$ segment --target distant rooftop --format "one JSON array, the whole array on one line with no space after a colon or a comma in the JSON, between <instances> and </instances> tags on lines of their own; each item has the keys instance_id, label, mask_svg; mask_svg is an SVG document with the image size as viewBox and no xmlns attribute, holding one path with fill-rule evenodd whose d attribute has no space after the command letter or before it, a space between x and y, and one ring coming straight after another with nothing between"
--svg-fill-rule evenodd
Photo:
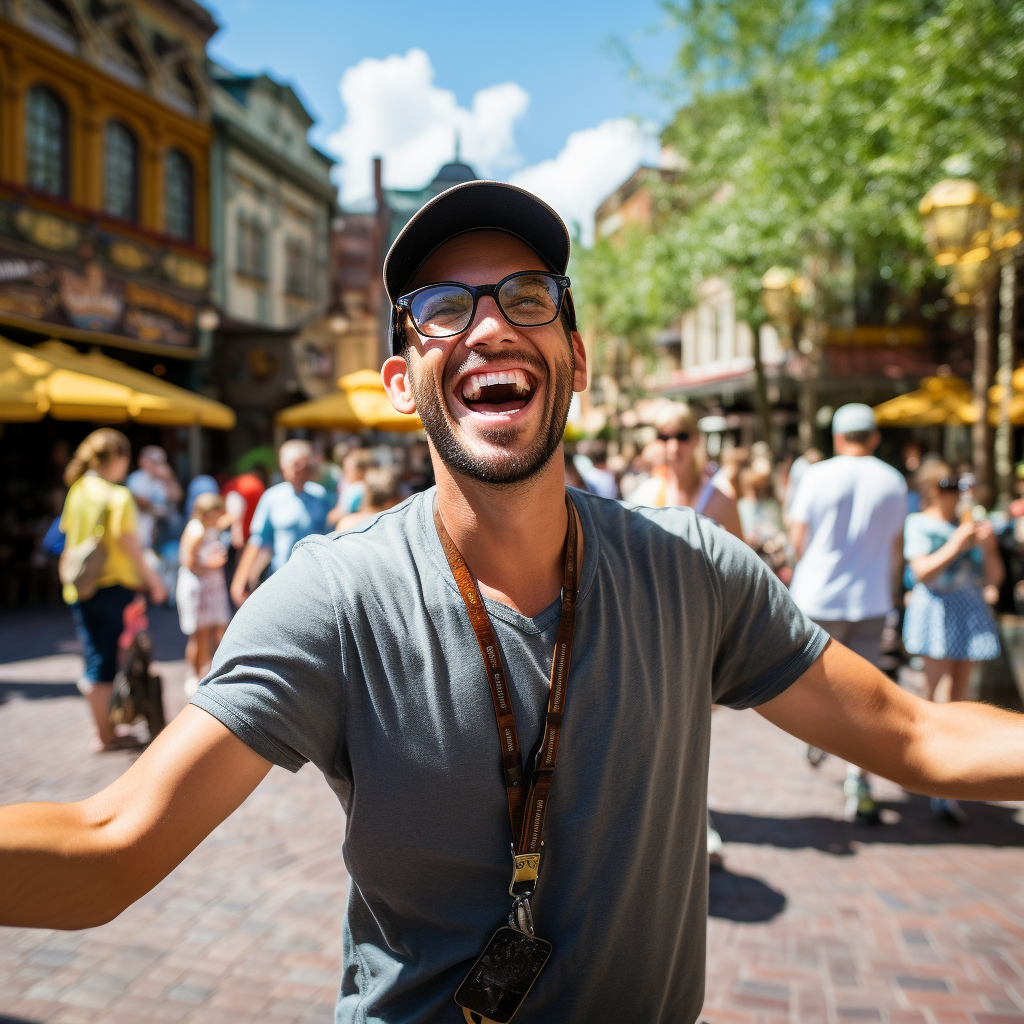
<instances>
[{"instance_id":1,"label":"distant rooftop","mask_svg":"<svg viewBox=\"0 0 1024 1024\"><path fill-rule=\"evenodd\" d=\"M472 167L462 162L453 162L444 165L440 168L431 184L436 185L441 184L445 188L464 182L477 180L477 175Z\"/></svg>"},{"instance_id":2,"label":"distant rooftop","mask_svg":"<svg viewBox=\"0 0 1024 1024\"><path fill-rule=\"evenodd\" d=\"M385 252L411 217L427 202L447 189L464 182L478 180L477 174L471 166L457 159L440 167L432 181L421 189L415 190L383 189L383 200L390 214L387 220L386 237L382 240Z\"/></svg>"}]
</instances>

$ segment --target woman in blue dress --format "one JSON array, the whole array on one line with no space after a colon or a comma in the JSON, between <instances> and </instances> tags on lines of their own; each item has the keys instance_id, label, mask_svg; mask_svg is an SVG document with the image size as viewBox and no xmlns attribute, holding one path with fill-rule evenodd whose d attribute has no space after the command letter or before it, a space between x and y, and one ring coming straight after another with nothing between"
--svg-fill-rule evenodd
<instances>
[{"instance_id":1,"label":"woman in blue dress","mask_svg":"<svg viewBox=\"0 0 1024 1024\"><path fill-rule=\"evenodd\" d=\"M923 511L907 516L904 534L904 554L914 581L904 620L903 639L908 654L922 656L931 700L942 676L949 674L952 681L951 701L966 700L973 663L997 658L1001 652L997 631L986 595L994 601L1005 572L991 524L987 520L955 522L960 493L957 478L948 464L935 461L922 465L917 478ZM954 800L932 801L933 811L961 822L966 818Z\"/></svg>"}]
</instances>

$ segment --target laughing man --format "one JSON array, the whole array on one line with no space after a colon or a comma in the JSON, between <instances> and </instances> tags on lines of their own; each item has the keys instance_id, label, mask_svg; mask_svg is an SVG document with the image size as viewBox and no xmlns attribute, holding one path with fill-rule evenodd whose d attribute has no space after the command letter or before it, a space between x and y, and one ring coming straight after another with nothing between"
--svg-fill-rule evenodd
<instances>
[{"instance_id":1,"label":"laughing man","mask_svg":"<svg viewBox=\"0 0 1024 1024\"><path fill-rule=\"evenodd\" d=\"M164 877L251 793L275 763L293 771L309 760L319 767L347 813L344 860L351 876L337 1021L451 1022L517 1019L561 1024L599 1021L694 1022L702 1006L707 898L705 815L711 706L752 707L782 729L920 793L974 799L1024 799L1024 718L980 704L930 704L910 696L799 613L781 584L744 545L688 509L634 509L565 487L561 438L572 394L586 387L586 361L568 287L569 236L555 212L527 192L495 182L470 182L450 189L425 206L396 239L384 267L392 307L392 351L382 375L395 408L422 416L438 484L350 532L302 540L289 561L240 608L195 699L116 783L78 804L22 804L0 809L0 924L78 929L110 921Z\"/></svg>"}]
</instances>

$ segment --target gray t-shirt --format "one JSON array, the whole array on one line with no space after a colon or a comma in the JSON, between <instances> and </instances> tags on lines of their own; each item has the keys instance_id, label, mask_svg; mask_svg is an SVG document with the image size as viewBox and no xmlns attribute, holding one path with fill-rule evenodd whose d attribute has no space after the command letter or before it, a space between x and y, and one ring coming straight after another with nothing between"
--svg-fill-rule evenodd
<instances>
[{"instance_id":1,"label":"gray t-shirt","mask_svg":"<svg viewBox=\"0 0 1024 1024\"><path fill-rule=\"evenodd\" d=\"M234 618L195 700L265 758L294 771L308 760L321 769L348 816L343 854L352 882L344 927L344 964L336 1020L340 1022L464 1022L453 993L492 932L508 920L511 835L492 703L477 642L432 523L433 490L418 495L351 532L302 540L285 566L254 593ZM573 490L586 540L568 697L545 833L545 854L533 909L538 935L553 943L554 953L516 1019L564 1024L620 1019L683 1024L696 1020L703 1000L707 886L705 820L711 704L751 707L779 695L820 656L828 637L797 610L782 585L747 547L689 509L626 509L613 501ZM507 666L521 745L528 752L542 726L560 599L532 619L486 600Z\"/></svg>"}]
</instances>

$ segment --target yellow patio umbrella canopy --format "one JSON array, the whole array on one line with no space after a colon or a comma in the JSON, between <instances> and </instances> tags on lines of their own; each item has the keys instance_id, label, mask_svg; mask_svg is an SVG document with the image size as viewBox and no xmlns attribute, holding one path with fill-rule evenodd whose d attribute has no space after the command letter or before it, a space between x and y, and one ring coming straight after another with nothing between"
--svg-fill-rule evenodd
<instances>
[{"instance_id":1,"label":"yellow patio umbrella canopy","mask_svg":"<svg viewBox=\"0 0 1024 1024\"><path fill-rule=\"evenodd\" d=\"M358 431L364 428L347 398L342 392L338 391L321 398L294 405L279 412L276 417L277 424L287 429L309 429Z\"/></svg>"},{"instance_id":2,"label":"yellow patio umbrella canopy","mask_svg":"<svg viewBox=\"0 0 1024 1024\"><path fill-rule=\"evenodd\" d=\"M368 369L358 371L341 377L338 382L360 420L366 427L382 431L395 432L410 432L422 429L422 422L418 416L399 413L393 406L384 388L380 373Z\"/></svg>"},{"instance_id":3,"label":"yellow patio umbrella canopy","mask_svg":"<svg viewBox=\"0 0 1024 1024\"><path fill-rule=\"evenodd\" d=\"M216 429L231 429L235 423L235 413L225 405L158 379L95 351L85 355L58 341L49 341L35 348L28 348L0 338L0 422L37 421L48 415L56 419L111 423L131 421L161 426L203 426Z\"/></svg>"},{"instance_id":4,"label":"yellow patio umbrella canopy","mask_svg":"<svg viewBox=\"0 0 1024 1024\"><path fill-rule=\"evenodd\" d=\"M372 429L387 432L411 432L423 428L419 416L402 414L394 409L385 391L379 374L371 370L362 370L342 377L338 382L340 390L324 397L286 408L277 414L276 423L288 429L305 429L342 430L356 432Z\"/></svg>"},{"instance_id":5,"label":"yellow patio umbrella canopy","mask_svg":"<svg viewBox=\"0 0 1024 1024\"><path fill-rule=\"evenodd\" d=\"M906 427L961 426L973 423L977 417L973 404L973 395L969 383L957 377L924 377L920 389L886 401L874 408L876 420L880 427Z\"/></svg>"},{"instance_id":6,"label":"yellow patio umbrella canopy","mask_svg":"<svg viewBox=\"0 0 1024 1024\"><path fill-rule=\"evenodd\" d=\"M1011 393L1009 405L1009 418L1011 423L1015 425L1024 425L1024 367L1020 367L1013 372L1011 379ZM990 406L989 411L989 420L992 426L998 426L1001 413L1001 406L1004 390L1001 385L995 385L989 389Z\"/></svg>"},{"instance_id":7,"label":"yellow patio umbrella canopy","mask_svg":"<svg viewBox=\"0 0 1024 1024\"><path fill-rule=\"evenodd\" d=\"M50 406L44 388L45 378L54 371L53 365L35 355L32 350L17 346L0 339L0 422L37 422L45 417Z\"/></svg>"}]
</instances>

